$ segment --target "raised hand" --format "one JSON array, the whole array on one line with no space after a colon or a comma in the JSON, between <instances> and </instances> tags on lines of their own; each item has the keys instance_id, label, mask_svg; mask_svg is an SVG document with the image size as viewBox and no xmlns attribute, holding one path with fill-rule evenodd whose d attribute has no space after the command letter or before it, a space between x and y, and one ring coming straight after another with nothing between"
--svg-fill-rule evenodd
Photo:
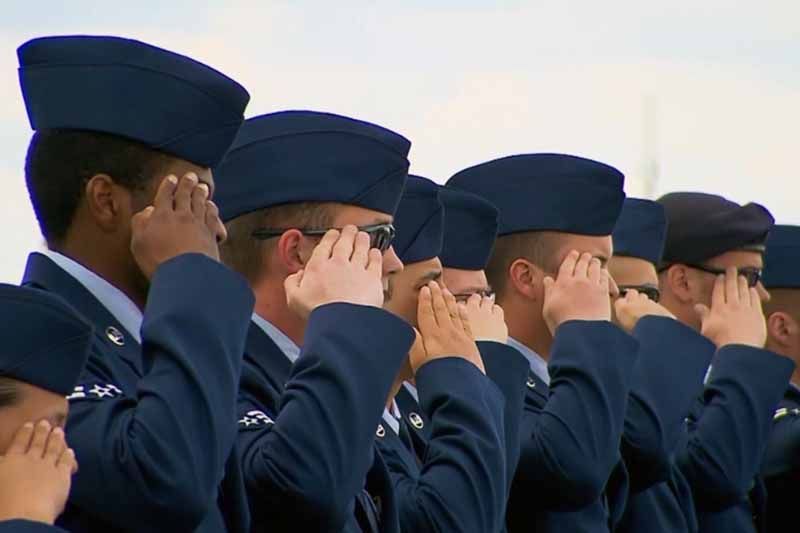
<instances>
[{"instance_id":1,"label":"raised hand","mask_svg":"<svg viewBox=\"0 0 800 533\"><path fill-rule=\"evenodd\" d=\"M53 429L47 421L41 421L37 424L27 423L18 430L6 453L0 460L0 520L23 519L52 524L63 511L71 486L71 476L78 469L74 452L66 445L63 429L57 428Z\"/></svg>"},{"instance_id":2,"label":"raised hand","mask_svg":"<svg viewBox=\"0 0 800 533\"><path fill-rule=\"evenodd\" d=\"M224 226L220 220L217 207L209 199L209 189L207 185L199 182L195 174L189 173L179 180L174 176L169 176L160 183L153 204L135 215L132 220L132 236L131 247L134 257L143 273L150 278L159 265L177 256L187 253L198 253L203 254L215 260L219 260L218 243L226 237Z\"/></svg>"},{"instance_id":3,"label":"raised hand","mask_svg":"<svg viewBox=\"0 0 800 533\"><path fill-rule=\"evenodd\" d=\"M651 300L644 294L639 292L634 289L628 289L624 297L617 299L614 304L615 310L615 314L617 321L622 328L629 333L632 332L639 320L645 316L660 316L675 319L674 315L661 305Z\"/></svg>"},{"instance_id":4,"label":"raised hand","mask_svg":"<svg viewBox=\"0 0 800 533\"><path fill-rule=\"evenodd\" d=\"M573 250L566 257L561 265L556 279L544 277L544 293L543 316L550 331L553 335L560 324L570 320L607 321L611 318L609 294L609 273L603 269L599 260L588 253L581 254Z\"/></svg>"},{"instance_id":5,"label":"raised hand","mask_svg":"<svg viewBox=\"0 0 800 533\"><path fill-rule=\"evenodd\" d=\"M485 373L485 369L471 330L469 318L464 307L459 307L452 293L440 287L437 283L432 281L420 290L418 302L418 322L420 335L410 353L411 368L415 374L426 363L436 359L448 357L459 357L469 361Z\"/></svg>"},{"instance_id":6,"label":"raised hand","mask_svg":"<svg viewBox=\"0 0 800 533\"><path fill-rule=\"evenodd\" d=\"M508 339L508 329L504 317L504 311L499 305L495 304L493 297L482 296L478 294L474 294L467 300L466 304L460 304L468 319L475 341L493 341L502 343L506 343Z\"/></svg>"},{"instance_id":7,"label":"raised hand","mask_svg":"<svg viewBox=\"0 0 800 533\"><path fill-rule=\"evenodd\" d=\"M327 232L316 247L304 269L287 277L284 284L289 307L305 319L317 307L330 303L341 302L379 307L383 306L382 256L379 250L370 247L369 236L352 225L347 225L340 232L334 229Z\"/></svg>"},{"instance_id":8,"label":"raised hand","mask_svg":"<svg viewBox=\"0 0 800 533\"><path fill-rule=\"evenodd\" d=\"M745 278L738 275L736 267L729 267L724 275L718 275L713 287L711 309L701 303L694 306L702 322L701 333L712 341L718 347L733 344L739 344L763 348L767 337L766 322L762 308L761 300L756 289L749 287Z\"/></svg>"}]
</instances>

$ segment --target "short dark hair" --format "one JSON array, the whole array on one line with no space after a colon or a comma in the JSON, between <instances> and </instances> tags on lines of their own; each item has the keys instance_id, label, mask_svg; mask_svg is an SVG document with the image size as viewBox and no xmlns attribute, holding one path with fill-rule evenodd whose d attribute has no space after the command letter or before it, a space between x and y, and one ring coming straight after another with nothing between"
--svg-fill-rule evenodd
<instances>
[{"instance_id":1,"label":"short dark hair","mask_svg":"<svg viewBox=\"0 0 800 533\"><path fill-rule=\"evenodd\" d=\"M317 202L302 202L275 206L242 215L226 223L228 237L219 249L223 262L246 278L253 285L263 274L263 259L265 253L278 239L259 240L251 236L254 230L262 228L282 229L287 228L323 229L331 226L335 213L335 207L340 204Z\"/></svg>"},{"instance_id":2,"label":"short dark hair","mask_svg":"<svg viewBox=\"0 0 800 533\"><path fill-rule=\"evenodd\" d=\"M141 143L106 133L82 130L52 129L35 132L29 144L25 165L26 182L31 202L43 236L49 245L61 242L66 236L84 193L85 184L95 175L106 174L118 184L132 190L143 189L156 174L165 168L174 158L164 153L150 148Z\"/></svg>"},{"instance_id":3,"label":"short dark hair","mask_svg":"<svg viewBox=\"0 0 800 533\"><path fill-rule=\"evenodd\" d=\"M0 376L0 408L12 406L18 403L20 396L19 388L17 386L17 381L11 378Z\"/></svg>"},{"instance_id":4,"label":"short dark hair","mask_svg":"<svg viewBox=\"0 0 800 533\"><path fill-rule=\"evenodd\" d=\"M489 283L496 292L498 299L502 299L507 289L508 275L509 268L514 261L520 258L526 259L546 272L554 272L558 268L556 254L559 233L547 231L539 231L535 232L523 232L502 236L497 239L493 252L485 271Z\"/></svg>"}]
</instances>

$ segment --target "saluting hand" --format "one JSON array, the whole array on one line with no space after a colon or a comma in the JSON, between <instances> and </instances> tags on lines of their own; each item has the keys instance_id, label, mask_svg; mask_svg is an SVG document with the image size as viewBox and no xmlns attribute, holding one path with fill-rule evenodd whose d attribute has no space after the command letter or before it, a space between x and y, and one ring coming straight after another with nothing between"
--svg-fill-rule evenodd
<instances>
[{"instance_id":1,"label":"saluting hand","mask_svg":"<svg viewBox=\"0 0 800 533\"><path fill-rule=\"evenodd\" d=\"M460 357L472 363L485 373L483 362L473 336L469 319L463 306L459 306L451 292L441 288L438 283L432 281L420 290L418 301L418 314L419 334L410 354L411 368L415 374L426 363L436 359L448 357Z\"/></svg>"},{"instance_id":2,"label":"saluting hand","mask_svg":"<svg viewBox=\"0 0 800 533\"><path fill-rule=\"evenodd\" d=\"M651 300L644 293L640 293L634 289L628 289L624 297L617 299L614 304L616 317L619 324L626 332L631 333L640 319L646 316L660 316L674 319L676 317L664 307L658 303Z\"/></svg>"},{"instance_id":3,"label":"saluting hand","mask_svg":"<svg viewBox=\"0 0 800 533\"><path fill-rule=\"evenodd\" d=\"M698 304L694 307L702 322L701 333L712 341L718 348L730 344L739 344L763 348L767 337L766 322L762 308L761 300L756 289L749 287L745 278L738 275L736 267L729 267L724 275L718 275L714 283L710 310L706 305Z\"/></svg>"},{"instance_id":4,"label":"saluting hand","mask_svg":"<svg viewBox=\"0 0 800 533\"><path fill-rule=\"evenodd\" d=\"M501 306L494 303L494 297L477 294L472 294L465 304L460 304L466 314L470 328L474 336L475 341L493 341L501 343L506 343L508 339L508 328L504 318L504 312Z\"/></svg>"},{"instance_id":5,"label":"saluting hand","mask_svg":"<svg viewBox=\"0 0 800 533\"><path fill-rule=\"evenodd\" d=\"M304 269L287 277L284 284L289 307L305 319L317 307L331 303L340 302L379 307L383 306L382 263L382 255L378 249L370 248L369 236L352 225L347 225L340 232L334 229L327 232L313 251L312 255Z\"/></svg>"},{"instance_id":6,"label":"saluting hand","mask_svg":"<svg viewBox=\"0 0 800 533\"><path fill-rule=\"evenodd\" d=\"M48 422L42 421L37 424L27 423L18 430L5 455L0 460L0 520L23 519L52 524L63 511L68 497L71 485L71 477L77 470L77 464L74 453L66 444L63 429L57 428L53 429Z\"/></svg>"},{"instance_id":7,"label":"saluting hand","mask_svg":"<svg viewBox=\"0 0 800 533\"><path fill-rule=\"evenodd\" d=\"M188 173L180 181L174 176L169 176L160 183L153 204L135 215L132 220L132 238L131 247L134 257L143 273L149 278L161 264L177 256L188 253L200 253L219 261L218 242L224 241L226 235L224 226L219 218L218 207L208 200L209 190L207 184L199 183L196 174Z\"/></svg>"},{"instance_id":8,"label":"saluting hand","mask_svg":"<svg viewBox=\"0 0 800 533\"><path fill-rule=\"evenodd\" d=\"M551 333L555 334L556 329L563 323L570 320L609 321L611 317L609 294L609 273L603 269L599 260L588 253L580 254L573 249L566 257L561 265L556 279L544 277L544 293L543 316Z\"/></svg>"}]
</instances>

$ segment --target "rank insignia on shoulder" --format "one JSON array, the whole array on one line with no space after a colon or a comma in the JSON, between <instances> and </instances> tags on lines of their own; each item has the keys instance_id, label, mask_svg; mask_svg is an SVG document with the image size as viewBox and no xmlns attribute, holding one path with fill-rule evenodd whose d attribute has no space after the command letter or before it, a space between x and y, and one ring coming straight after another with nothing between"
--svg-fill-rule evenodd
<instances>
[{"instance_id":1,"label":"rank insignia on shoulder","mask_svg":"<svg viewBox=\"0 0 800 533\"><path fill-rule=\"evenodd\" d=\"M242 418L238 420L239 429L260 429L266 426L274 424L274 421L262 411L258 410L250 410Z\"/></svg>"},{"instance_id":2,"label":"rank insignia on shoulder","mask_svg":"<svg viewBox=\"0 0 800 533\"><path fill-rule=\"evenodd\" d=\"M791 409L787 408L781 408L776 411L774 415L773 420L777 420L785 416L789 415L796 416L800 416L800 409L796 408Z\"/></svg>"},{"instance_id":3,"label":"rank insignia on shoulder","mask_svg":"<svg viewBox=\"0 0 800 533\"><path fill-rule=\"evenodd\" d=\"M96 401L107 399L112 399L123 395L122 390L113 384L92 383L88 384L83 384L75 386L73 392L65 398L69 401L91 400Z\"/></svg>"}]
</instances>

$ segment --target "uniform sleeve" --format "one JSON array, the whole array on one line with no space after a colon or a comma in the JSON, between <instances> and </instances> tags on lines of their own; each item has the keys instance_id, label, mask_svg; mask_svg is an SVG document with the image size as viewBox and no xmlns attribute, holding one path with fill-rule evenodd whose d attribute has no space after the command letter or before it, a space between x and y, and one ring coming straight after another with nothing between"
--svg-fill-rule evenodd
<instances>
[{"instance_id":1,"label":"uniform sleeve","mask_svg":"<svg viewBox=\"0 0 800 533\"><path fill-rule=\"evenodd\" d=\"M0 533L67 533L63 529L50 525L38 522L23 520L9 520L0 522Z\"/></svg>"},{"instance_id":2,"label":"uniform sleeve","mask_svg":"<svg viewBox=\"0 0 800 533\"><path fill-rule=\"evenodd\" d=\"M265 429L254 431L240 425L239 439L245 480L255 523L265 523L271 532L340 531L351 514L355 494L364 487L364 479L373 461L375 432L396 374L414 339L413 330L402 320L380 309L344 304L331 304L315 310L311 315L302 352L295 364L280 401L277 416Z\"/></svg>"},{"instance_id":3,"label":"uniform sleeve","mask_svg":"<svg viewBox=\"0 0 800 533\"><path fill-rule=\"evenodd\" d=\"M135 390L123 391L114 385L114 378L102 361L108 354L94 353L81 380L87 383L98 381L111 384L105 394L72 399L67 438L75 451L81 468L73 483L71 504L121 529L127 525L142 532L142 516L159 517L153 523L159 530L188 531L196 527L214 504L226 461L234 443L235 405L245 340L253 305L253 295L244 280L218 263L198 254L187 254L168 261L159 267L152 279L141 332L144 373Z\"/></svg>"},{"instance_id":4,"label":"uniform sleeve","mask_svg":"<svg viewBox=\"0 0 800 533\"><path fill-rule=\"evenodd\" d=\"M638 492L660 482L668 481L671 475L673 451L684 429L685 419L693 403L703 386L703 379L715 350L713 343L692 329L671 318L650 316L640 319L632 334L639 341L639 355L635 367L627 406L621 450L630 477L631 491Z\"/></svg>"},{"instance_id":5,"label":"uniform sleeve","mask_svg":"<svg viewBox=\"0 0 800 533\"><path fill-rule=\"evenodd\" d=\"M519 461L520 445L520 437L519 433L526 388L525 384L530 367L526 358L516 349L505 344L481 341L477 343L484 363L486 374L502 392L505 400L504 415L504 436L505 442L507 493L510 492L512 481Z\"/></svg>"},{"instance_id":6,"label":"uniform sleeve","mask_svg":"<svg viewBox=\"0 0 800 533\"><path fill-rule=\"evenodd\" d=\"M504 401L499 390L476 366L460 358L451 357L431 361L422 366L415 376L421 407L431 420L431 433L427 453L418 477L406 475L394 468L392 460L387 460L393 479L402 532L483 533L498 531L504 519L503 511L506 499L505 462L503 431Z\"/></svg>"},{"instance_id":7,"label":"uniform sleeve","mask_svg":"<svg viewBox=\"0 0 800 533\"><path fill-rule=\"evenodd\" d=\"M549 397L544 408L540 409L526 405L521 428L521 454L512 489L515 506L524 506L526 501L535 501L553 510L573 510L587 505L599 498L610 475L620 459L619 448L631 376L637 353L637 341L609 322L570 321L561 325L556 332L549 364L551 380Z\"/></svg>"},{"instance_id":8,"label":"uniform sleeve","mask_svg":"<svg viewBox=\"0 0 800 533\"><path fill-rule=\"evenodd\" d=\"M688 430L677 451L677 462L692 488L698 511L717 511L738 503L746 496L761 465L776 406L783 396L795 365L788 359L766 350L740 345L729 345L720 349L715 358L712 372L702 398L702 409L688 421Z\"/></svg>"}]
</instances>

